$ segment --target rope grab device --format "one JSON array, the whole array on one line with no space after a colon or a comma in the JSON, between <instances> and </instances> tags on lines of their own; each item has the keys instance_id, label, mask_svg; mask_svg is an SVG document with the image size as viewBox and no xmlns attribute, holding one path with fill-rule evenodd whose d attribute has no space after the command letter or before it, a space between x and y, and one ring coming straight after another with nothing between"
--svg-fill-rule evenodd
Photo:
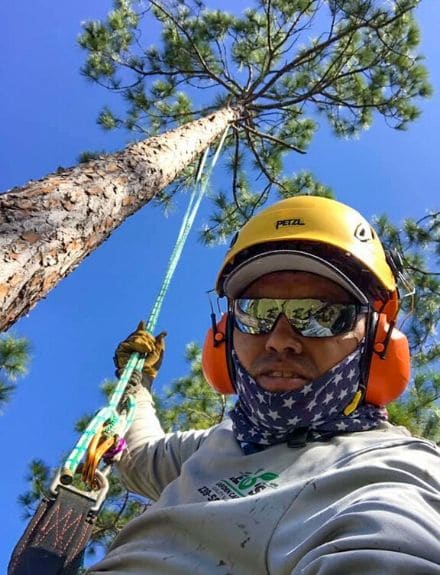
<instances>
[{"instance_id":1,"label":"rope grab device","mask_svg":"<svg viewBox=\"0 0 440 575\"><path fill-rule=\"evenodd\" d=\"M120 458L126 446L124 437L134 419L136 404L134 396L130 394L128 385L132 379L141 376L146 357L137 353L132 353L120 377L107 405L97 412L54 477L48 495L44 496L26 530L14 549L8 568L8 575L33 575L40 573L46 575L76 575L81 566L85 547L91 535L93 526L106 498L109 488L108 476L114 462ZM146 331L154 333L164 299L200 205L207 189L212 172L216 164L228 131L227 127L222 136L204 176L203 172L209 153L209 146L205 151L200 161L191 195L167 268L164 278L146 325Z\"/></svg>"}]
</instances>

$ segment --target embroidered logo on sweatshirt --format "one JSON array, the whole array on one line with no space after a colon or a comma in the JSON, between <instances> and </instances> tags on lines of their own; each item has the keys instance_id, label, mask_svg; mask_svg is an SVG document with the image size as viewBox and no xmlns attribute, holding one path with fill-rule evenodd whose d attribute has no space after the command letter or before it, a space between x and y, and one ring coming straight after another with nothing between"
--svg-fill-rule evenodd
<instances>
[{"instance_id":1,"label":"embroidered logo on sweatshirt","mask_svg":"<svg viewBox=\"0 0 440 575\"><path fill-rule=\"evenodd\" d=\"M257 494L268 488L275 489L278 485L274 480L278 478L279 474L269 471L260 469L255 472L244 472L238 476L234 476L217 481L216 483L208 486L203 486L197 490L209 501L231 499L235 499Z\"/></svg>"}]
</instances>

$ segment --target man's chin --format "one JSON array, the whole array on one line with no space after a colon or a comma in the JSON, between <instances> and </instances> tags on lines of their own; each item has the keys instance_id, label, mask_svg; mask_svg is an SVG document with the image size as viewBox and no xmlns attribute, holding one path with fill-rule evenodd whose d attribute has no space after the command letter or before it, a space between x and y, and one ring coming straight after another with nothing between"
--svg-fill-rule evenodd
<instances>
[{"instance_id":1,"label":"man's chin","mask_svg":"<svg viewBox=\"0 0 440 575\"><path fill-rule=\"evenodd\" d=\"M309 380L298 376L292 377L276 377L268 375L261 375L256 378L257 383L265 390L271 392L284 392L297 390L301 389L311 381Z\"/></svg>"}]
</instances>

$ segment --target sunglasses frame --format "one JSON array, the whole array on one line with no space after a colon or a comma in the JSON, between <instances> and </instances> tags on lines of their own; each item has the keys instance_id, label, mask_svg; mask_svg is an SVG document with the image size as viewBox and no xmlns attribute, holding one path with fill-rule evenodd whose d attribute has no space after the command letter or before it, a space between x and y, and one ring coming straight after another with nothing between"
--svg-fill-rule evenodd
<instances>
[{"instance_id":1,"label":"sunglasses frame","mask_svg":"<svg viewBox=\"0 0 440 575\"><path fill-rule=\"evenodd\" d=\"M236 329L246 335L267 335L271 333L275 327L281 315L284 315L292 328L303 337L306 337L310 339L321 339L325 337L335 337L348 332L353 329L359 316L363 314L368 314L371 310L371 306L367 304L363 304L359 302L341 303L343 302L330 302L316 298L244 298L237 298L230 301L230 313L233 319L233 324ZM280 311L269 330L256 333L252 333L241 330L236 317L235 307L239 301L245 300L252 301L258 300L263 299L281 301L293 301L312 300L330 304L331 305L337 304L339 305L354 306L356 314L353 317L353 322L351 326L343 331L330 335L303 335L300 329L295 326L283 311Z\"/></svg>"}]
</instances>

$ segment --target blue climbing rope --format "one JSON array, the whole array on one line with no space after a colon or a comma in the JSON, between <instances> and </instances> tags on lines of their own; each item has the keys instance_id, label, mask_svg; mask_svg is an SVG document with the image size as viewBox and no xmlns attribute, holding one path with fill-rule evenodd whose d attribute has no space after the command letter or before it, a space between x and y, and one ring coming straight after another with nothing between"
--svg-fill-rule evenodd
<instances>
[{"instance_id":1,"label":"blue climbing rope","mask_svg":"<svg viewBox=\"0 0 440 575\"><path fill-rule=\"evenodd\" d=\"M58 480L65 485L72 482L74 476L86 453L90 443L97 433L102 433L123 438L133 420L136 406L134 396L125 393L133 371L143 372L144 358L137 353L133 353L120 377L107 406L99 410L85 430L64 463L58 475ZM228 129L225 129L206 173L203 173L209 152L209 147L205 150L197 172L195 182L176 242L168 263L167 269L147 323L147 331L153 334L166 295L186 241L209 183L212 172L216 164L225 140ZM53 485L51 490L55 491L57 487Z\"/></svg>"}]
</instances>

